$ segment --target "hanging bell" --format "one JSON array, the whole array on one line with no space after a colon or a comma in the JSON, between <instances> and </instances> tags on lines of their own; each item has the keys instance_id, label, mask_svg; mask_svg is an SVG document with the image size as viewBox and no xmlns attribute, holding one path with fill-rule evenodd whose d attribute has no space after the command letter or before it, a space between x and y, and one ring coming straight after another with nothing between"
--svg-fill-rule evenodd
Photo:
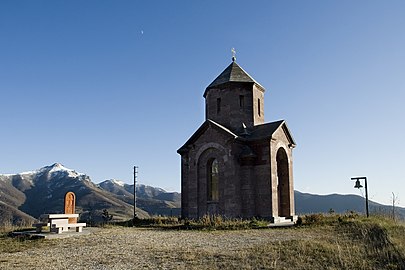
<instances>
[{"instance_id":1,"label":"hanging bell","mask_svg":"<svg viewBox=\"0 0 405 270\"><path fill-rule=\"evenodd\" d=\"M359 189L363 187L360 183L360 182L361 181L357 180L356 181L354 188L358 188Z\"/></svg>"}]
</instances>

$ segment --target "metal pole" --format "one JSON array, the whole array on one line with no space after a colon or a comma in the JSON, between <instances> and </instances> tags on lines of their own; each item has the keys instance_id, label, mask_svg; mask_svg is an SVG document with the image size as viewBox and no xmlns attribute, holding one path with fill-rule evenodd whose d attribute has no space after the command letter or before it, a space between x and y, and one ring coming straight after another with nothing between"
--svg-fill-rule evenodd
<instances>
[{"instance_id":1,"label":"metal pole","mask_svg":"<svg viewBox=\"0 0 405 270\"><path fill-rule=\"evenodd\" d=\"M367 178L365 177L364 176L365 184L366 200L366 214L368 219L369 215L369 210L368 197L368 193L367 182Z\"/></svg>"},{"instance_id":2,"label":"metal pole","mask_svg":"<svg viewBox=\"0 0 405 270\"><path fill-rule=\"evenodd\" d=\"M355 188L360 188L364 186L361 186L359 180L364 180L365 182L366 201L366 216L369 217L369 213L368 196L368 190L367 181L367 177L352 177L351 180L356 180L356 183Z\"/></svg>"},{"instance_id":3,"label":"metal pole","mask_svg":"<svg viewBox=\"0 0 405 270\"><path fill-rule=\"evenodd\" d=\"M136 187L137 173L138 173L137 171L138 167L136 166L134 166L134 173L133 171L134 175L134 219L138 218L137 217L136 210Z\"/></svg>"}]
</instances>

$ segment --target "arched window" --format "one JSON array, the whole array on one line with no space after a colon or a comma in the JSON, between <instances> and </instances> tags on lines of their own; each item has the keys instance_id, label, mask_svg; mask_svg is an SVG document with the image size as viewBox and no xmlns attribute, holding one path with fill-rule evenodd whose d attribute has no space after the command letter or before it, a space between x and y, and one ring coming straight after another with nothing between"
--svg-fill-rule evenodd
<instances>
[{"instance_id":1,"label":"arched window","mask_svg":"<svg viewBox=\"0 0 405 270\"><path fill-rule=\"evenodd\" d=\"M208 182L207 180L208 188L208 201L218 201L219 199L219 180L219 176L218 163L216 159L211 159L208 163L207 170Z\"/></svg>"}]
</instances>

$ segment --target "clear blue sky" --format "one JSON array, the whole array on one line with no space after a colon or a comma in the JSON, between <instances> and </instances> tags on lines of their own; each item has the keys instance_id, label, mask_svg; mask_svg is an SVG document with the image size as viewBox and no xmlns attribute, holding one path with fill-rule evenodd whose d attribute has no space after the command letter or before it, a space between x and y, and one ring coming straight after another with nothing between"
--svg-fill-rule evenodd
<instances>
[{"instance_id":1,"label":"clear blue sky","mask_svg":"<svg viewBox=\"0 0 405 270\"><path fill-rule=\"evenodd\" d=\"M237 49L237 62L265 88L265 117L267 122L285 118L297 143L294 155L295 190L319 194L348 193L360 194L353 186L350 176L368 176L370 199L389 204L393 191L399 197L401 206L405 206L404 110L405 90L405 1L338 0L278 1L30 1L1 0L0 5L0 173L16 173L35 169L57 162L90 176L95 183L112 178L132 183L132 165L139 165L139 183L180 191L180 158L176 151L204 121L204 100L202 96L206 86L231 62L231 47Z\"/></svg>"}]
</instances>

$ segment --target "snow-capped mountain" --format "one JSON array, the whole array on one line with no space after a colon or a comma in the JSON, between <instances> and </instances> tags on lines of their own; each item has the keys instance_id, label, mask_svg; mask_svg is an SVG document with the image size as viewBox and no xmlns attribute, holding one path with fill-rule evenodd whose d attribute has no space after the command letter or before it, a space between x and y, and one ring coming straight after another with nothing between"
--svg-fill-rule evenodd
<instances>
[{"instance_id":1,"label":"snow-capped mountain","mask_svg":"<svg viewBox=\"0 0 405 270\"><path fill-rule=\"evenodd\" d=\"M114 215L115 219L129 219L133 214L133 205L119 199L114 194L102 189L91 181L90 177L85 174L67 168L60 163L56 163L37 170L14 174L0 175L0 220L6 218L14 223L18 223L18 220L28 220L17 213L21 211L32 217L37 218L42 214L49 213L63 213L64 209L64 196L69 191L73 191L76 195L76 212L81 213L81 218L87 219L99 216L103 209L107 209L109 213ZM149 216L144 210L138 209L139 216Z\"/></svg>"},{"instance_id":2,"label":"snow-capped mountain","mask_svg":"<svg viewBox=\"0 0 405 270\"><path fill-rule=\"evenodd\" d=\"M181 202L181 198L180 193L174 192L167 192L163 189L155 187L144 185L136 185L137 206L152 215L180 215ZM122 181L113 179L103 181L99 184L100 188L108 191L116 195L120 199L128 203L133 204L134 196L134 185L127 184Z\"/></svg>"},{"instance_id":3,"label":"snow-capped mountain","mask_svg":"<svg viewBox=\"0 0 405 270\"><path fill-rule=\"evenodd\" d=\"M131 196L133 195L133 191L131 193L129 190L129 185L120 180L112 179L108 179L110 180L106 180L98 184L99 187L103 189L113 193L117 195L127 196ZM132 184L132 188L133 190L133 185Z\"/></svg>"},{"instance_id":4,"label":"snow-capped mountain","mask_svg":"<svg viewBox=\"0 0 405 270\"><path fill-rule=\"evenodd\" d=\"M132 184L128 184L120 180L112 179L108 180L106 180L100 183L99 184L100 187L113 193L116 194L129 196L134 194L134 185ZM167 193L164 189L156 187L149 186L141 184L137 184L136 189L137 197L140 198L155 198L161 194L163 193Z\"/></svg>"},{"instance_id":5,"label":"snow-capped mountain","mask_svg":"<svg viewBox=\"0 0 405 270\"><path fill-rule=\"evenodd\" d=\"M90 178L86 175L82 173L79 173L74 170L69 169L65 167L59 163L54 163L53 165L47 166L37 170L24 172L15 174L8 174L0 175L0 179L4 180L8 178L19 178L24 179L32 183L34 180L43 179L49 180L51 179L65 177L76 178L83 181L90 181Z\"/></svg>"},{"instance_id":6,"label":"snow-capped mountain","mask_svg":"<svg viewBox=\"0 0 405 270\"><path fill-rule=\"evenodd\" d=\"M111 179L98 184L93 183L90 177L83 173L70 169L59 163L55 163L36 170L14 174L0 175L0 224L6 222L15 224L27 222L31 223L33 219L45 213L62 213L64 209L64 196L69 191L73 191L76 195L76 212L80 213L82 219L88 222L101 217L102 210L106 209L113 215L115 220L126 220L133 217L133 197L134 190L133 185L129 185L119 180ZM180 213L180 193L167 193L163 189L140 185L137 188L137 217L147 217L151 214L159 215Z\"/></svg>"},{"instance_id":7,"label":"snow-capped mountain","mask_svg":"<svg viewBox=\"0 0 405 270\"><path fill-rule=\"evenodd\" d=\"M59 163L54 163L53 165L44 167L37 171L34 171L34 174L36 174L40 176L44 176L44 175L49 179L64 177L77 178L78 180L85 181L91 181L89 177L86 175L82 173L77 172L74 170L66 168L66 167Z\"/></svg>"}]
</instances>

